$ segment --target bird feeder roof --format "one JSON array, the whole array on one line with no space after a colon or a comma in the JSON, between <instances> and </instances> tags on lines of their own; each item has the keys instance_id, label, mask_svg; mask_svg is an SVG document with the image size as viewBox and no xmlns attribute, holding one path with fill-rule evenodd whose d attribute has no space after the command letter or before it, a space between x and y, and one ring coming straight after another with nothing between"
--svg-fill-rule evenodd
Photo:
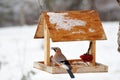
<instances>
[{"instance_id":1,"label":"bird feeder roof","mask_svg":"<svg viewBox=\"0 0 120 80\"><path fill-rule=\"evenodd\" d=\"M106 38L106 36L103 29L99 16L97 12L98 11L92 10L84 10L82 11L74 11L58 12L43 12L40 17L39 20L38 26L35 34L34 38L44 38L44 29L45 31L44 27L46 26L49 32L50 38L51 38L53 42L66 41L72 41L89 40L105 40Z\"/></svg>"}]
</instances>

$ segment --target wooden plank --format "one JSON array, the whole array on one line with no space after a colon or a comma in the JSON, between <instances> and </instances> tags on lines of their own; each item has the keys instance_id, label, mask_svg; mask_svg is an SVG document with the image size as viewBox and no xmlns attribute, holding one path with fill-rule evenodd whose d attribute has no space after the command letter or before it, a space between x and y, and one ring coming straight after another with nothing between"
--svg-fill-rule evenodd
<instances>
[{"instance_id":1,"label":"wooden plank","mask_svg":"<svg viewBox=\"0 0 120 80\"><path fill-rule=\"evenodd\" d=\"M91 49L91 53L93 57L92 64L94 67L96 64L96 41L94 39L92 42Z\"/></svg>"},{"instance_id":2,"label":"wooden plank","mask_svg":"<svg viewBox=\"0 0 120 80\"><path fill-rule=\"evenodd\" d=\"M74 41L89 40L104 40L106 39L106 35L105 34L102 26L101 21L97 12L98 11L92 10L85 10L81 11L73 11L57 12L46 12L42 13L42 15L40 16L43 16L46 21L46 23L48 26L48 28L50 33L50 37L51 37L53 42L69 41ZM45 37L43 35L42 24L43 26L42 21L43 18L41 17L40 24L42 25L38 25L38 28L36 32L35 38L41 38ZM81 25L76 25L74 26L73 24L75 24L74 20L78 20L82 21L81 20L85 23L87 24L83 26ZM55 20L50 18L53 18L47 13L52 13L52 16L53 14L56 22L57 23L51 23L51 19L53 21ZM58 29L58 24L59 22L63 22L62 27L62 28ZM67 30L63 28L68 28L70 26L67 26L72 24L73 26L72 25L70 30ZM55 16L58 15L57 17L59 18L56 19L59 19L61 20L56 20ZM61 14L63 14L63 16L62 16L64 19L65 20L61 19L61 18ZM70 22L72 23L68 23L69 22ZM65 14L67 15L64 15Z\"/></svg>"},{"instance_id":3,"label":"wooden plank","mask_svg":"<svg viewBox=\"0 0 120 80\"><path fill-rule=\"evenodd\" d=\"M38 24L37 27L34 37L35 39L38 38L44 38L44 17L43 13L42 13L39 18Z\"/></svg>"},{"instance_id":4,"label":"wooden plank","mask_svg":"<svg viewBox=\"0 0 120 80\"><path fill-rule=\"evenodd\" d=\"M102 26L101 21L97 12L98 11L92 10L86 10L88 11L84 10L86 11L68 11L64 12L67 14L62 16L64 17L65 20L66 18L68 19L64 21L63 19L63 24L61 25L63 25L61 29L59 29L56 27L60 25L58 24L57 25L57 21L55 24L51 23L52 16L48 15L49 12L46 13L45 18L47 22L49 31L50 31L50 35L52 39L53 42L69 41L74 41L89 40L102 40L106 39L106 37ZM81 21L86 22L86 25L82 26L79 25L73 26L72 27L70 30L67 30L66 28L67 26L67 29L69 24L68 23L70 18L70 21L72 18L71 24L75 24L74 21L75 20L83 20ZM58 14L56 15L63 14L65 13L59 12L55 13L55 12L52 13L51 11L52 15L56 16L54 15ZM60 21L61 23L61 18ZM59 19L58 22L59 23ZM68 25L67 25L65 24L68 24Z\"/></svg>"},{"instance_id":5,"label":"wooden plank","mask_svg":"<svg viewBox=\"0 0 120 80\"><path fill-rule=\"evenodd\" d=\"M103 72L107 72L108 71L108 67L102 64L96 64L96 66L84 66L86 65L82 66L84 65L81 66L77 65L73 66L73 68L72 72L77 73L90 73Z\"/></svg>"},{"instance_id":6,"label":"wooden plank","mask_svg":"<svg viewBox=\"0 0 120 80\"><path fill-rule=\"evenodd\" d=\"M44 19L44 62L46 66L49 66L50 64L50 38L49 33L46 22L45 21Z\"/></svg>"},{"instance_id":7,"label":"wooden plank","mask_svg":"<svg viewBox=\"0 0 120 80\"><path fill-rule=\"evenodd\" d=\"M91 66L93 65L88 66L83 63L78 63L80 64L74 64L70 65L72 66L72 72L75 73L96 73L101 72L99 73L104 72L108 72L108 67L105 65L98 63L96 63L96 66ZM60 74L67 73L67 71L61 67L57 66L47 66L43 64L45 63L41 62L35 62L34 64L34 68L36 68L40 70L48 72L54 74ZM71 61L73 62L76 60Z\"/></svg>"},{"instance_id":8,"label":"wooden plank","mask_svg":"<svg viewBox=\"0 0 120 80\"><path fill-rule=\"evenodd\" d=\"M45 65L44 62L34 62L34 68L44 71L46 71L50 73L52 73L52 67L48 66Z\"/></svg>"}]
</instances>

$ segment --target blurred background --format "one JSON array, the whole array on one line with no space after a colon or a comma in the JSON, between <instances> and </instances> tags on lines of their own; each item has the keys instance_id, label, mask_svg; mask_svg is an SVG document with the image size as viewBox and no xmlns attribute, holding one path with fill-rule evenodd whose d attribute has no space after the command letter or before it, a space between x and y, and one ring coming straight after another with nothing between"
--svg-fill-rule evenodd
<instances>
[{"instance_id":1,"label":"blurred background","mask_svg":"<svg viewBox=\"0 0 120 80\"><path fill-rule=\"evenodd\" d=\"M60 75L54 74L50 74L46 72L38 70L34 68L33 67L33 62L38 61L43 61L44 59L44 50L43 52L44 46L44 40L37 39L37 40L33 39L36 30L39 17L42 11L59 11L80 10L91 10L93 9L98 11L101 20L107 37L107 41L97 41L97 53L96 57L98 63L99 62L109 66L109 72L107 73L99 73L95 74L91 73L87 74L75 74L76 78L73 80L90 80L88 79L97 80L119 80L120 78L120 67L119 69L120 63L120 55L117 50L117 35L120 17L120 8L116 0L0 0L0 80L70 80L68 74L58 74ZM74 43L70 42L68 43L61 43L55 44L57 43L51 43L51 45L53 45L60 46L65 53L70 53L72 52L68 50L75 49L73 50L78 49L76 50L83 49L83 45L89 46L86 43L81 46L78 45L83 43L78 42ZM66 55L68 59L73 58L79 57L78 55L82 52L76 52L79 54L70 55L68 54L64 54Z\"/></svg>"},{"instance_id":2,"label":"blurred background","mask_svg":"<svg viewBox=\"0 0 120 80\"><path fill-rule=\"evenodd\" d=\"M39 17L41 12L44 11L57 11L74 10L89 10L94 9L98 11L101 19L103 21L117 21L120 17L120 12L119 8L120 9L116 1L117 0L0 0L0 27L9 26L23 25L26 24L30 25L37 24L38 20Z\"/></svg>"}]
</instances>

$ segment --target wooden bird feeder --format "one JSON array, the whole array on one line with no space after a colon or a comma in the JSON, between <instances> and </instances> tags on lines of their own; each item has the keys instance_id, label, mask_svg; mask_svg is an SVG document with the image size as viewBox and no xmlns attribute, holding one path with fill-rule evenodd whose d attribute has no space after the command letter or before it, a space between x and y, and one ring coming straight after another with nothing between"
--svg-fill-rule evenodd
<instances>
[{"instance_id":1,"label":"wooden bird feeder","mask_svg":"<svg viewBox=\"0 0 120 80\"><path fill-rule=\"evenodd\" d=\"M75 11L57 12L43 12L40 17L36 32L34 38L44 38L44 61L36 62L34 63L34 67L41 70L51 73L56 74L62 73L66 73L66 70L58 66L52 66L50 62L50 38L51 38L53 42L72 41L82 41L87 40L92 42L92 44L90 48L90 53L93 57L93 59L90 66L86 66L86 65L79 63L82 62L80 59L75 59L69 60L69 61L72 66L73 67L72 72L77 73L81 73L98 72L106 72L108 71L108 67L107 66L96 62L96 40L106 40L106 38L101 22L98 14L97 11L93 10L84 10L82 11Z\"/></svg>"}]
</instances>

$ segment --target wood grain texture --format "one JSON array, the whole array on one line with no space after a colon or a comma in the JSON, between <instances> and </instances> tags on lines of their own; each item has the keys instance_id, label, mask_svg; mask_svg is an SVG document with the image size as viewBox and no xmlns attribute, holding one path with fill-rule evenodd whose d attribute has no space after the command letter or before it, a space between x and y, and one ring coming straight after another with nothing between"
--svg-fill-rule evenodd
<instances>
[{"instance_id":1,"label":"wood grain texture","mask_svg":"<svg viewBox=\"0 0 120 80\"><path fill-rule=\"evenodd\" d=\"M52 38L53 42L66 41L73 41L88 40L105 40L106 38L106 36L103 29L99 16L97 12L98 11L92 10L87 10L83 11L74 11L58 12L55 13L67 13L69 14L64 16L65 18L69 17L74 20L74 19L77 20L81 20L86 22L86 24L83 28L83 26L74 26L71 30L67 30L61 29L56 30L56 24L52 24L49 19L50 19L50 16L46 14L49 12L43 12L41 16L40 15L40 20L38 26L35 36L35 38L42 38L44 37L43 32L43 27L42 20L45 19L46 21L47 26L50 33L50 38ZM92 30L94 31L91 31Z\"/></svg>"},{"instance_id":2,"label":"wood grain texture","mask_svg":"<svg viewBox=\"0 0 120 80\"><path fill-rule=\"evenodd\" d=\"M50 38L49 33L46 22L45 21L44 19L44 37L45 35L44 40L44 62L46 66L49 66L50 64Z\"/></svg>"},{"instance_id":3,"label":"wood grain texture","mask_svg":"<svg viewBox=\"0 0 120 80\"><path fill-rule=\"evenodd\" d=\"M97 62L95 66L89 65L91 66L86 66L86 65L82 63L81 64L79 60L69 60L72 62L79 62L77 63L72 64L72 72L75 73L96 73L100 72L98 73L104 72L108 72L108 67L105 65L98 63ZM54 74L60 74L67 73L66 70L58 66L48 66L44 65L44 62L34 62L34 68L44 71Z\"/></svg>"},{"instance_id":4,"label":"wood grain texture","mask_svg":"<svg viewBox=\"0 0 120 80\"><path fill-rule=\"evenodd\" d=\"M34 37L35 39L39 37L40 38L44 38L44 15L42 13L39 18L39 19L36 31Z\"/></svg>"},{"instance_id":5,"label":"wood grain texture","mask_svg":"<svg viewBox=\"0 0 120 80\"><path fill-rule=\"evenodd\" d=\"M92 41L91 50L91 55L93 56L92 65L95 66L96 64L96 41Z\"/></svg>"}]
</instances>

